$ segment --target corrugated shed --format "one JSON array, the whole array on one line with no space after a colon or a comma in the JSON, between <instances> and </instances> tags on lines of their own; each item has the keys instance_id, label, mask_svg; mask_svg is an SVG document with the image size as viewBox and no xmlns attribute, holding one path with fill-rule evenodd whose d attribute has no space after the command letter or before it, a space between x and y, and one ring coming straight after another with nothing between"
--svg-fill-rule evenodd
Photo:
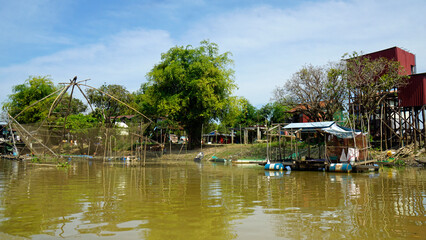
<instances>
[{"instance_id":1,"label":"corrugated shed","mask_svg":"<svg viewBox=\"0 0 426 240\"><path fill-rule=\"evenodd\" d=\"M399 102L400 106L405 107L413 107L426 105L426 73L421 73L423 74L419 74L411 75L406 86L399 88L398 93Z\"/></svg>"}]
</instances>

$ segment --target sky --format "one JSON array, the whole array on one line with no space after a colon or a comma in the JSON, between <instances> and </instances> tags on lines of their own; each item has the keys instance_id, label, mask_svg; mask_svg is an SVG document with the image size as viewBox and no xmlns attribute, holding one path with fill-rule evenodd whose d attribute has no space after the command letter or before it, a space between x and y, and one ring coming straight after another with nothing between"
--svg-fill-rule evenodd
<instances>
[{"instance_id":1,"label":"sky","mask_svg":"<svg viewBox=\"0 0 426 240\"><path fill-rule=\"evenodd\" d=\"M55 84L67 82L75 76L80 80L90 79L87 84L97 88L105 83L122 85L131 92L137 91L146 80L146 75L161 59L161 55L173 47L190 45L197 47L202 40L208 40L218 44L220 53L228 52L232 54L235 84L239 87L233 94L247 98L254 106L259 107L271 101L274 88L283 85L296 72L308 64L320 66L339 61L344 54L355 52L368 53L396 46L415 54L418 73L426 72L426 0L350 0L346 1L322 0L315 1L265 0L131 0L124 1L102 0L0 0L0 103L7 101L13 86L24 83L30 76L50 76Z\"/></svg>"}]
</instances>

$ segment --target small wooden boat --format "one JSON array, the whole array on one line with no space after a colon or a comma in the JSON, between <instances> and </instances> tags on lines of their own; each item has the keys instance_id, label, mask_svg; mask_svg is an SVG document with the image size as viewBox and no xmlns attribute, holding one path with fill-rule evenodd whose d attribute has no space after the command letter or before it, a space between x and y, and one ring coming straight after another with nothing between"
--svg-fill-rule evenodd
<instances>
[{"instance_id":1,"label":"small wooden boat","mask_svg":"<svg viewBox=\"0 0 426 240\"><path fill-rule=\"evenodd\" d=\"M228 160L223 158L219 158L215 156L212 156L212 159L211 157L210 161L215 162L227 162Z\"/></svg>"},{"instance_id":2,"label":"small wooden boat","mask_svg":"<svg viewBox=\"0 0 426 240\"><path fill-rule=\"evenodd\" d=\"M357 166L352 166L352 171L355 172L371 172L378 171L380 168L380 166L376 165L355 165Z\"/></svg>"}]
</instances>

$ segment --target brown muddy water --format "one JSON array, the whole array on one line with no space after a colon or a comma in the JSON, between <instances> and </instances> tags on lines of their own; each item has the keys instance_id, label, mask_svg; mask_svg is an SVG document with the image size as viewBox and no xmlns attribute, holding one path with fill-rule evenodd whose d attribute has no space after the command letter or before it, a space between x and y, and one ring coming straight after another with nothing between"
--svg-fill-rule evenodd
<instances>
[{"instance_id":1,"label":"brown muddy water","mask_svg":"<svg viewBox=\"0 0 426 240\"><path fill-rule=\"evenodd\" d=\"M110 165L90 160L73 162L71 168L42 167L0 159L0 239L201 239L426 239L426 172L425 168L383 169L375 173L281 172L266 172L262 167L253 165L236 166L204 162L200 164L190 160L172 164L166 162L139 167L130 167L124 164Z\"/></svg>"}]
</instances>

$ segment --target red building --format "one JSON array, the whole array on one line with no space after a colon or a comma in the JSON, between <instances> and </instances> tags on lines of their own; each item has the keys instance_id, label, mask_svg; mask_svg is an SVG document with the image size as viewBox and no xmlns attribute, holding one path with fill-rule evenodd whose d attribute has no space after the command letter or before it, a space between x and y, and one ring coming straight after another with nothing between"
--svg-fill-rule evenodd
<instances>
[{"instance_id":1,"label":"red building","mask_svg":"<svg viewBox=\"0 0 426 240\"><path fill-rule=\"evenodd\" d=\"M369 57L372 59L376 59L382 57L397 61L400 63L404 70L399 74L404 75L410 75L407 85L398 89L398 95L399 105L402 107L420 107L426 105L426 73L416 74L416 66L415 55L409 52L397 47L393 47L391 48L371 53L364 55Z\"/></svg>"},{"instance_id":2,"label":"red building","mask_svg":"<svg viewBox=\"0 0 426 240\"><path fill-rule=\"evenodd\" d=\"M404 75L408 75L415 74L416 72L416 68L415 55L409 52L397 47L393 47L388 49L382 50L364 55L374 60L375 59L383 57L392 60L400 62L401 66L403 67L405 71L404 71L399 74Z\"/></svg>"},{"instance_id":3,"label":"red building","mask_svg":"<svg viewBox=\"0 0 426 240\"><path fill-rule=\"evenodd\" d=\"M399 103L401 107L421 107L425 105L426 105L426 73L422 73L420 74L416 74L410 75L410 77L406 86L399 88L398 93Z\"/></svg>"}]
</instances>

